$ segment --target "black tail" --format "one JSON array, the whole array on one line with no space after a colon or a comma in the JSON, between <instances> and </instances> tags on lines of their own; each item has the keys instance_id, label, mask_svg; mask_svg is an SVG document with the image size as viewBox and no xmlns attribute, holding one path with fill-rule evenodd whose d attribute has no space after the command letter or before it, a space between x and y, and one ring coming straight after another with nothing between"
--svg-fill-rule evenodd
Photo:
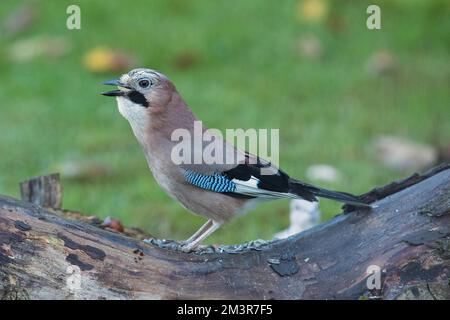
<instances>
[{"instance_id":1,"label":"black tail","mask_svg":"<svg viewBox=\"0 0 450 320\"><path fill-rule=\"evenodd\" d=\"M315 196L334 200L346 203L354 206L365 207L371 207L370 205L363 202L357 197L348 193L341 192L328 190L316 187L297 180L291 179L289 184L291 193L298 195L303 198L310 201L316 201ZM305 194L309 194L309 197L305 198Z\"/></svg>"}]
</instances>

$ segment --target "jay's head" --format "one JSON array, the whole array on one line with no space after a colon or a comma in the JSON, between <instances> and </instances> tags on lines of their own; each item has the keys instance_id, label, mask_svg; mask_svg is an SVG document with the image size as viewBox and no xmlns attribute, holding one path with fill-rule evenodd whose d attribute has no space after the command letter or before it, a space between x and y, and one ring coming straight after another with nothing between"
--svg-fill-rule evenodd
<instances>
[{"instance_id":1,"label":"jay's head","mask_svg":"<svg viewBox=\"0 0 450 320\"><path fill-rule=\"evenodd\" d=\"M102 84L113 85L119 89L101 93L106 96L116 97L120 113L133 125L142 123L150 116L152 112L161 112L170 100L175 88L169 79L164 75L156 71L149 69L139 68L122 75L120 78L107 81Z\"/></svg>"}]
</instances>

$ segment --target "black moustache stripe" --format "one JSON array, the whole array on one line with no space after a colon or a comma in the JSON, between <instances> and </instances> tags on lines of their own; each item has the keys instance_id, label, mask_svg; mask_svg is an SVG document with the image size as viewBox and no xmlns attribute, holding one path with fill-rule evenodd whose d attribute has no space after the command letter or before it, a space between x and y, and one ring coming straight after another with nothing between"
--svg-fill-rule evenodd
<instances>
[{"instance_id":1,"label":"black moustache stripe","mask_svg":"<svg viewBox=\"0 0 450 320\"><path fill-rule=\"evenodd\" d=\"M147 108L149 107L149 105L144 95L137 91L133 91L135 90L131 91L125 96L130 100L135 103Z\"/></svg>"}]
</instances>

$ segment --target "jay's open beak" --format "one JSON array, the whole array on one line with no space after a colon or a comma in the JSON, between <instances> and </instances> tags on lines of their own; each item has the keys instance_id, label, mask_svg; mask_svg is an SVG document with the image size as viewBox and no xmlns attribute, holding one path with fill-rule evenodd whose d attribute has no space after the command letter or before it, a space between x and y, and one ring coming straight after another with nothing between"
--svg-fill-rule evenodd
<instances>
[{"instance_id":1,"label":"jay's open beak","mask_svg":"<svg viewBox=\"0 0 450 320\"><path fill-rule=\"evenodd\" d=\"M102 95L109 96L122 96L126 95L129 90L131 90L131 88L123 84L117 79L113 79L104 82L101 84L108 85L112 85L117 86L123 89L125 90L123 90L119 89L101 93Z\"/></svg>"}]
</instances>

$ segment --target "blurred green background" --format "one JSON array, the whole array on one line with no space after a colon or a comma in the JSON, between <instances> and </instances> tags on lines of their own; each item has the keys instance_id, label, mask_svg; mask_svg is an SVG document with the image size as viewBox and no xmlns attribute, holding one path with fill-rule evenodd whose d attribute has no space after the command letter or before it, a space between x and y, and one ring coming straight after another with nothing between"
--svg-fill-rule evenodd
<instances>
[{"instance_id":1,"label":"blurred green background","mask_svg":"<svg viewBox=\"0 0 450 320\"><path fill-rule=\"evenodd\" d=\"M116 102L98 94L106 89L100 83L136 66L150 67L168 75L196 114L210 128L280 128L280 166L291 175L322 186L359 194L409 174L411 170L395 171L378 162L373 140L382 135L403 137L432 146L446 146L450 140L450 114L449 95L450 9L448 1L393 0L389 1L261 1L257 0L235 1L165 1L25 1L1 0L0 17L3 27L0 44L0 193L19 197L18 182L34 176L61 170L64 190L64 207L104 217L111 216L121 219L127 226L138 226L158 237L173 239L187 238L204 222L203 218L189 214L158 187L147 168L145 159L127 123L117 111ZM233 243L259 238L270 239L274 233L289 225L288 201L279 201L264 205L224 227L208 239L208 243ZM334 182L313 181L304 175L308 166L321 163L331 164L342 173L342 178ZM373 2L381 7L382 30L367 30L367 6ZM66 9L72 3L81 7L81 30L68 30ZM326 220L339 211L339 204L324 200L320 205Z\"/></svg>"}]
</instances>

